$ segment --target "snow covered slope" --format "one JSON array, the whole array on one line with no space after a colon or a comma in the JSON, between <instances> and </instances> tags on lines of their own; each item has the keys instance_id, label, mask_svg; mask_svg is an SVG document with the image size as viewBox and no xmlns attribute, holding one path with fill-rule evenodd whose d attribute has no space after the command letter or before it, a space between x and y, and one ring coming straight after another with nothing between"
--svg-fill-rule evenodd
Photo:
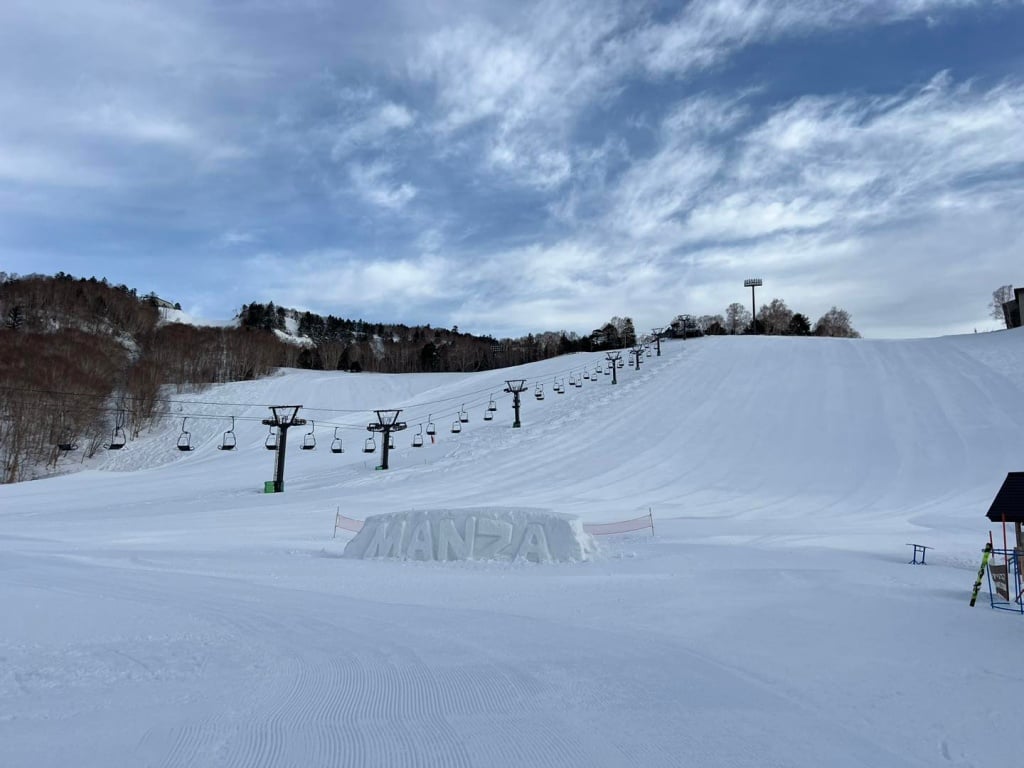
<instances>
[{"instance_id":1,"label":"snow covered slope","mask_svg":"<svg viewBox=\"0 0 1024 768\"><path fill-rule=\"evenodd\" d=\"M230 320L213 320L196 317L182 310L162 307L160 310L160 320L162 324L177 323L198 326L234 326L238 324L237 318Z\"/></svg>"},{"instance_id":2,"label":"snow covered slope","mask_svg":"<svg viewBox=\"0 0 1024 768\"><path fill-rule=\"evenodd\" d=\"M393 376L297 371L177 397L176 421L63 477L0 488L0 597L13 620L0 638L0 740L14 765L795 765L966 765L1009 758L1016 749L988 736L989 723L1024 680L1013 663L1024 619L966 605L987 527L983 514L1006 473L1024 463L1024 334L1013 332L927 340L885 341L738 337L662 342L663 355L618 371L619 385L594 371L605 355L576 355L498 372ZM545 508L601 523L654 511L658 536L605 540L599 558L583 564L403 563L341 559L347 533L331 539L335 511L355 518L399 510L488 506ZM290 430L285 494L262 495L275 456L265 449L267 404L300 404L311 425ZM373 470L380 457L361 453L372 408L401 408L409 429L397 434L388 472ZM514 429L506 378L525 378L521 429ZM908 541L933 545L927 568L909 566ZM431 420L437 440L412 449L412 435ZM591 378L556 395L551 383L585 371ZM238 448L217 450L233 414ZM182 417L196 451L176 451ZM463 407L471 419L456 436L449 430ZM336 426L346 453L329 451ZM490 398L499 406L492 422L482 420ZM298 447L311 430L316 450Z\"/></svg>"}]
</instances>

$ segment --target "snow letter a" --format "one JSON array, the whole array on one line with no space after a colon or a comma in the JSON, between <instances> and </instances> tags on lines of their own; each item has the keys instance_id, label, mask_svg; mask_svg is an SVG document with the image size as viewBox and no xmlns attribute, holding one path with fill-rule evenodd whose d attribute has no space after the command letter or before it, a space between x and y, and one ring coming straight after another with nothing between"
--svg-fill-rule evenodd
<instances>
[{"instance_id":1,"label":"snow letter a","mask_svg":"<svg viewBox=\"0 0 1024 768\"><path fill-rule=\"evenodd\" d=\"M396 520L394 521L380 521L375 528L372 537L363 554L363 558L382 557L400 557L402 540L405 530L405 520Z\"/></svg>"}]
</instances>

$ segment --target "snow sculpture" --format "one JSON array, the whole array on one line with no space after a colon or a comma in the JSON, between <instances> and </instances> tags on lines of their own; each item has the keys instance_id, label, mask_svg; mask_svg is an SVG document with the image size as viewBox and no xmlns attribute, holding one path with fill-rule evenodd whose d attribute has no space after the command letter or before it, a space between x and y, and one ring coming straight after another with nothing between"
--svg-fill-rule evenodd
<instances>
[{"instance_id":1,"label":"snow sculpture","mask_svg":"<svg viewBox=\"0 0 1024 768\"><path fill-rule=\"evenodd\" d=\"M369 516L356 536L346 546L343 556L353 558L392 558L423 561L490 560L545 562L573 562L587 560L596 550L596 545L578 517L539 509L519 508L467 508L444 510L419 510Z\"/></svg>"}]
</instances>

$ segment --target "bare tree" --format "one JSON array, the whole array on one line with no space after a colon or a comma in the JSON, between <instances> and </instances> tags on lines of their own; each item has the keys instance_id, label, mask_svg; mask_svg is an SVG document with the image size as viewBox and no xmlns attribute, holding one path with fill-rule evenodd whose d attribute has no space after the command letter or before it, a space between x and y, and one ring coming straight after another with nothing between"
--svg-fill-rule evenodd
<instances>
[{"instance_id":1,"label":"bare tree","mask_svg":"<svg viewBox=\"0 0 1024 768\"><path fill-rule=\"evenodd\" d=\"M322 340L317 345L317 350L320 356L324 370L331 371L338 370L340 362L344 353L346 347L345 343L339 340Z\"/></svg>"},{"instance_id":2,"label":"bare tree","mask_svg":"<svg viewBox=\"0 0 1024 768\"><path fill-rule=\"evenodd\" d=\"M819 336L854 338L860 338L860 334L853 328L850 316L848 312L834 306L815 323L813 334Z\"/></svg>"},{"instance_id":3,"label":"bare tree","mask_svg":"<svg viewBox=\"0 0 1024 768\"><path fill-rule=\"evenodd\" d=\"M793 313L782 299L775 298L768 304L762 306L758 314L758 320L767 335L784 335L788 330Z\"/></svg>"},{"instance_id":4,"label":"bare tree","mask_svg":"<svg viewBox=\"0 0 1024 768\"><path fill-rule=\"evenodd\" d=\"M636 334L632 318L614 316L610 321L615 327L618 332L622 346L632 346L636 344Z\"/></svg>"},{"instance_id":5,"label":"bare tree","mask_svg":"<svg viewBox=\"0 0 1024 768\"><path fill-rule=\"evenodd\" d=\"M725 327L729 334L739 334L750 322L751 317L750 313L742 303L735 302L726 307L725 320Z\"/></svg>"},{"instance_id":6,"label":"bare tree","mask_svg":"<svg viewBox=\"0 0 1024 768\"><path fill-rule=\"evenodd\" d=\"M990 303L990 312L993 319L1002 320L1008 323L1008 318L1003 310L1003 304L1013 300L1014 296L1013 285L1003 285L996 289L992 294L992 299Z\"/></svg>"}]
</instances>

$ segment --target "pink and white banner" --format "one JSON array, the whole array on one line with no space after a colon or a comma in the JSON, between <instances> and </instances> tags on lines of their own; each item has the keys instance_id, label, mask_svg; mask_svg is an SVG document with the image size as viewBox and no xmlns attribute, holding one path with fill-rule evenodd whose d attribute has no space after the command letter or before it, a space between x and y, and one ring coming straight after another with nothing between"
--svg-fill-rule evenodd
<instances>
[{"instance_id":1,"label":"pink and white banner","mask_svg":"<svg viewBox=\"0 0 1024 768\"><path fill-rule=\"evenodd\" d=\"M364 522L343 516L340 512L336 514L335 527L335 535L339 529L357 533L363 528Z\"/></svg>"}]
</instances>

